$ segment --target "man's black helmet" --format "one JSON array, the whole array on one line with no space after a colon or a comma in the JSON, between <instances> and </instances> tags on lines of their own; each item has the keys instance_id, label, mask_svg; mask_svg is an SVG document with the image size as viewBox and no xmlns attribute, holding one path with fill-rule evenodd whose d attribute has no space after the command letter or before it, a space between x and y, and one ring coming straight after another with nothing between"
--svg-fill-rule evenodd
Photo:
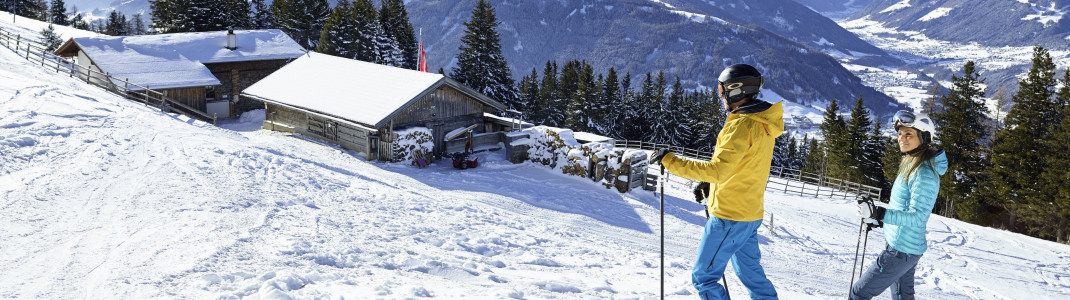
<instances>
[{"instance_id":1,"label":"man's black helmet","mask_svg":"<svg viewBox=\"0 0 1070 300\"><path fill-rule=\"evenodd\" d=\"M735 103L759 93L764 84L764 79L758 70L752 66L745 64L735 64L723 70L718 79L720 96L728 103Z\"/></svg>"}]
</instances>

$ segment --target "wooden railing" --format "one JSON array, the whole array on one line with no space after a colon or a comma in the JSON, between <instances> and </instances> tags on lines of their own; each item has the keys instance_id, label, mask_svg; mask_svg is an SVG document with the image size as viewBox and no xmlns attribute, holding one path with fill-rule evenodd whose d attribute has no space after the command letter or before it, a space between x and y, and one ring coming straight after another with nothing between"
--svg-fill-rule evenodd
<instances>
[{"instance_id":1,"label":"wooden railing","mask_svg":"<svg viewBox=\"0 0 1070 300\"><path fill-rule=\"evenodd\" d=\"M39 63L41 67L61 73L68 73L72 78L77 75L80 80L83 79L89 84L100 87L117 95L155 107L165 112L176 112L191 118L216 124L217 116L209 115L205 112L169 98L162 93L123 79L112 77L108 73L104 73L87 68L80 67L70 60L54 55L39 43L0 29L0 44L13 51L19 56L31 62Z\"/></svg>"},{"instance_id":2,"label":"wooden railing","mask_svg":"<svg viewBox=\"0 0 1070 300\"><path fill-rule=\"evenodd\" d=\"M875 199L880 199L882 192L880 188L804 171L773 166L770 171L766 189L819 197L838 197L849 198L859 196L869 196ZM713 156L711 152L702 151L663 144L622 140L615 142L615 147L653 151L659 149L668 149L676 155L696 160L707 161ZM651 167L646 178L645 189L653 189L659 176L659 171ZM666 180L673 183L690 187L696 186L699 182L676 176L668 176Z\"/></svg>"}]
</instances>

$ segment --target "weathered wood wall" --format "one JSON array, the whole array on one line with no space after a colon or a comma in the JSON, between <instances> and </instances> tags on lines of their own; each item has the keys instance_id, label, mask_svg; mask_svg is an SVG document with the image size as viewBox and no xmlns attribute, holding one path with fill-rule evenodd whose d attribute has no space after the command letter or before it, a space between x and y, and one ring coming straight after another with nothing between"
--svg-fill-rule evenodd
<instances>
[{"instance_id":1,"label":"weathered wood wall","mask_svg":"<svg viewBox=\"0 0 1070 300\"><path fill-rule=\"evenodd\" d=\"M406 108L403 112L393 119L395 129L417 126L424 127L431 129L434 137L435 145L434 154L438 156L446 154L445 133L458 128L465 127L483 122L483 113L486 109L484 104L448 85L443 85ZM483 133L483 127L476 128L475 133ZM390 128L386 128L379 131L388 131Z\"/></svg>"},{"instance_id":2,"label":"weathered wood wall","mask_svg":"<svg viewBox=\"0 0 1070 300\"><path fill-rule=\"evenodd\" d=\"M369 130L304 111L267 103L265 120L263 128L270 130L299 133L334 143L344 148L365 153L371 156L369 145L369 136L375 133Z\"/></svg>"},{"instance_id":3,"label":"weathered wood wall","mask_svg":"<svg viewBox=\"0 0 1070 300\"><path fill-rule=\"evenodd\" d=\"M165 93L165 96L196 109L202 111L206 111L206 101L205 94L206 90L205 87L193 87L189 88L163 89L157 90Z\"/></svg>"},{"instance_id":4,"label":"weathered wood wall","mask_svg":"<svg viewBox=\"0 0 1070 300\"><path fill-rule=\"evenodd\" d=\"M234 106L234 114L239 115L244 112L255 109L260 109L264 107L264 104L258 101L250 99L243 99L239 96L241 91L245 89L279 69L287 63L287 60L269 60L238 62L218 63L204 64L221 83L223 85L217 89L217 99L223 99L225 94L227 99L232 100L236 98L240 100Z\"/></svg>"}]
</instances>

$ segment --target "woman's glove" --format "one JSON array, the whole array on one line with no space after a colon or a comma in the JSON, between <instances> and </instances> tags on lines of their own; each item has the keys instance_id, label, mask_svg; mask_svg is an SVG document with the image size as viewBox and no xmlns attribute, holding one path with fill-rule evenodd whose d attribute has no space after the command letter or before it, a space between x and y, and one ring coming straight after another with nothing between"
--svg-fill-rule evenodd
<instances>
[{"instance_id":1,"label":"woman's glove","mask_svg":"<svg viewBox=\"0 0 1070 300\"><path fill-rule=\"evenodd\" d=\"M865 198L858 200L858 216L868 223L875 225L881 226L886 210L884 207L879 207L875 205L872 199L868 198Z\"/></svg>"}]
</instances>

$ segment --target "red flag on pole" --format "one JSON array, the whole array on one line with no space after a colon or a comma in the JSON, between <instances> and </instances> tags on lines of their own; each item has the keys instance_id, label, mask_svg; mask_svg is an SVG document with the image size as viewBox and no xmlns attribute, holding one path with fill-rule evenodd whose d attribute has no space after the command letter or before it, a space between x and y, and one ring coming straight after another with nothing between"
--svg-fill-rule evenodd
<instances>
[{"instance_id":1,"label":"red flag on pole","mask_svg":"<svg viewBox=\"0 0 1070 300\"><path fill-rule=\"evenodd\" d=\"M423 48L422 43L420 46L420 58L419 71L426 72L428 72L428 68L426 60L426 55Z\"/></svg>"}]
</instances>

